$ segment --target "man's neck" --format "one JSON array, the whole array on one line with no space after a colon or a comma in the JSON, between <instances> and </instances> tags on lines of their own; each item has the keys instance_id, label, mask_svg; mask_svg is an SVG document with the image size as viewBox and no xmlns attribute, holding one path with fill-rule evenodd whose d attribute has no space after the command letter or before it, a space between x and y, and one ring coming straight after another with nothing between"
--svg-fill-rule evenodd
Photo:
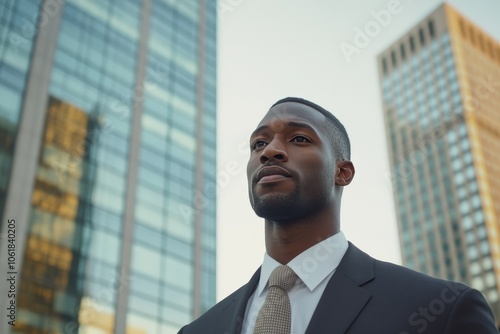
<instances>
[{"instance_id":1,"label":"man's neck","mask_svg":"<svg viewBox=\"0 0 500 334\"><path fill-rule=\"evenodd\" d=\"M334 219L315 221L311 220L298 222L274 222L266 220L265 227L265 240L267 253L273 258L282 264L286 264L298 255L307 249L337 233L340 231L340 226Z\"/></svg>"}]
</instances>

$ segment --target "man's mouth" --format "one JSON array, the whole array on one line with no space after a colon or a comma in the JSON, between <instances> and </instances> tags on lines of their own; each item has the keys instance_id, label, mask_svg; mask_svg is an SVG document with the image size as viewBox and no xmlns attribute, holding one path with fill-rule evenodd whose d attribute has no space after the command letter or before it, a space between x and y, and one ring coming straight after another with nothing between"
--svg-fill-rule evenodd
<instances>
[{"instance_id":1,"label":"man's mouth","mask_svg":"<svg viewBox=\"0 0 500 334\"><path fill-rule=\"evenodd\" d=\"M291 173L289 172L285 169L281 167L277 166L273 165L275 166L265 166L260 169L257 174L257 183L265 183L274 182L286 179L292 177Z\"/></svg>"}]
</instances>

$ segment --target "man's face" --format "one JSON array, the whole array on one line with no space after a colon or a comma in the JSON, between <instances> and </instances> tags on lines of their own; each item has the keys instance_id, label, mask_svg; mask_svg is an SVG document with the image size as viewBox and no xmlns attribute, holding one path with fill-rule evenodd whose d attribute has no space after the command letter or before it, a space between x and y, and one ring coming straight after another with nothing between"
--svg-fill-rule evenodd
<instances>
[{"instance_id":1,"label":"man's face","mask_svg":"<svg viewBox=\"0 0 500 334\"><path fill-rule=\"evenodd\" d=\"M247 168L250 202L257 215L266 219L274 221L286 221L306 217L334 203L334 190L336 166L325 123L329 122L324 115L309 106L293 102L284 102L270 109L250 138L251 153Z\"/></svg>"}]
</instances>

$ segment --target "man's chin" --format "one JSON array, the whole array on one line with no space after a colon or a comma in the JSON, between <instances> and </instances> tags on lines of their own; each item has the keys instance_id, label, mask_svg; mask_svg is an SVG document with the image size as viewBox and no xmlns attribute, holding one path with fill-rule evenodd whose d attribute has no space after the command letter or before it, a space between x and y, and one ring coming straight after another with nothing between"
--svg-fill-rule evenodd
<instances>
[{"instance_id":1,"label":"man's chin","mask_svg":"<svg viewBox=\"0 0 500 334\"><path fill-rule=\"evenodd\" d=\"M296 210L297 206L297 202L292 199L290 195L280 194L273 193L275 194L267 194L263 196L255 197L253 203L253 208L256 214L260 217L270 220L277 221L288 220L293 214Z\"/></svg>"}]
</instances>

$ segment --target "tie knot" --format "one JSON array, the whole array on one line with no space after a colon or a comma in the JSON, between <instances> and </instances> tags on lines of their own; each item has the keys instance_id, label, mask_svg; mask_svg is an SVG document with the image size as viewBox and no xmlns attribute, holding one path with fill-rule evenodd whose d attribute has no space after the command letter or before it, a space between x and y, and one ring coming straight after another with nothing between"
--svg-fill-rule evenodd
<instances>
[{"instance_id":1,"label":"tie knot","mask_svg":"<svg viewBox=\"0 0 500 334\"><path fill-rule=\"evenodd\" d=\"M286 265L281 265L274 269L270 276L269 281L269 287L276 286L281 288L286 291L288 291L292 288L295 283L297 276L295 272L291 268Z\"/></svg>"}]
</instances>

